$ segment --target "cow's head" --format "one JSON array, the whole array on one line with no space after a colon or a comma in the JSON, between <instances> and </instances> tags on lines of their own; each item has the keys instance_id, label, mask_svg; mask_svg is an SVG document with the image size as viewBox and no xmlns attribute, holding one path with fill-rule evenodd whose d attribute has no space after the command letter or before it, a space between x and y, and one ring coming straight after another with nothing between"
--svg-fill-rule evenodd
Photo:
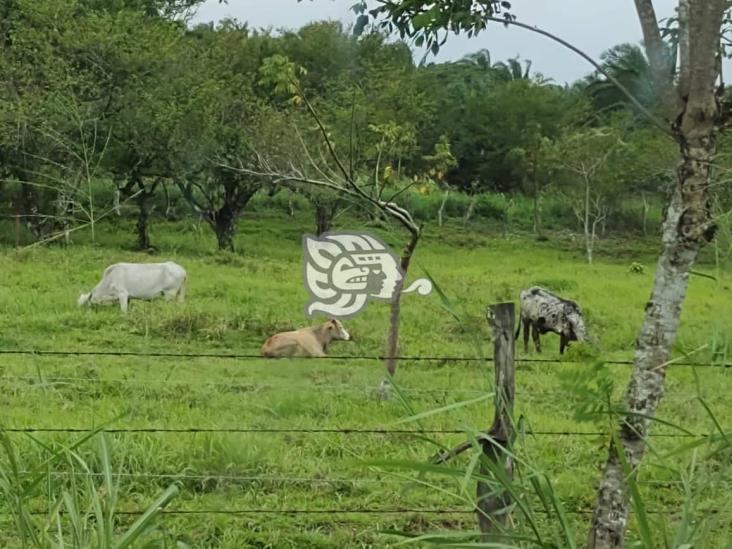
<instances>
[{"instance_id":1,"label":"cow's head","mask_svg":"<svg viewBox=\"0 0 732 549\"><path fill-rule=\"evenodd\" d=\"M581 342L586 341L587 337L586 329L583 316L578 307L567 315L567 319L569 326L569 339L572 340Z\"/></svg>"},{"instance_id":2,"label":"cow's head","mask_svg":"<svg viewBox=\"0 0 732 549\"><path fill-rule=\"evenodd\" d=\"M338 319L332 318L326 322L326 329L329 334L331 339L337 339L346 341L350 340L350 334L346 331L341 322Z\"/></svg>"},{"instance_id":3,"label":"cow's head","mask_svg":"<svg viewBox=\"0 0 732 549\"><path fill-rule=\"evenodd\" d=\"M85 305L90 306L91 306L91 293L81 293L79 297L77 302L80 307Z\"/></svg>"}]
</instances>

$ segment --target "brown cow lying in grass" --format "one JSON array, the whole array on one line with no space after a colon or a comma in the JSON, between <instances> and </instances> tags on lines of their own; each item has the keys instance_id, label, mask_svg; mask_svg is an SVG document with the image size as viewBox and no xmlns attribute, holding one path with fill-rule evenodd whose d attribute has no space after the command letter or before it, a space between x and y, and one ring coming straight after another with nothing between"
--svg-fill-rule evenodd
<instances>
[{"instance_id":1,"label":"brown cow lying in grass","mask_svg":"<svg viewBox=\"0 0 732 549\"><path fill-rule=\"evenodd\" d=\"M320 357L326 356L327 346L334 340L350 340L350 335L344 328L341 322L336 319L331 319L319 326L303 328L298 330L279 333L268 338L262 346L261 353L263 357L273 358L299 356Z\"/></svg>"}]
</instances>

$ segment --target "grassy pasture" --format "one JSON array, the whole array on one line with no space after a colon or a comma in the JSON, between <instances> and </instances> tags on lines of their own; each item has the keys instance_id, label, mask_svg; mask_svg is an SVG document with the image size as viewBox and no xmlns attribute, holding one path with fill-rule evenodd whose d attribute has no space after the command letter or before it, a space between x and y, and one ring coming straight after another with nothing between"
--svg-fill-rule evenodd
<instances>
[{"instance_id":1,"label":"grassy pasture","mask_svg":"<svg viewBox=\"0 0 732 549\"><path fill-rule=\"evenodd\" d=\"M152 238L162 251L155 257L127 250L131 228L123 219L98 227L95 246L84 233L71 247L0 251L0 349L165 351L180 353L258 353L262 340L275 331L304 325L300 237L310 229L310 217L259 212L242 221L238 243L243 255L212 253L213 239L206 228L190 221L154 226ZM121 510L143 509L160 490L178 478L184 487L169 509L241 511L236 514L169 514L161 518L157 546L172 546L179 540L193 547L381 547L398 539L384 532L395 529L415 533L475 528L467 501L447 492L460 492L456 482L430 478L435 488L408 481L415 475L386 471L364 462L387 459L425 461L437 448L430 442L410 435L277 433L133 433L109 435L114 471L119 474ZM380 403L372 395L383 375L383 366L374 360L282 361L197 358L0 355L0 397L3 427L69 427L92 428L128 412L112 428L389 428L410 414L398 399ZM461 322L444 310L437 295L404 297L401 353L405 355L482 357L492 353L483 313L487 303L517 298L520 288L539 283L576 299L584 308L601 357L629 359L652 280L654 242L604 242L592 267L584 264L579 246L567 240L539 244L523 236L493 236L477 227L455 226L429 230L417 253L410 280L428 271L456 304ZM652 523L659 532L663 521L671 531L678 516L664 512L688 500L697 514L719 509L704 539L713 546L732 537L732 497L722 478L728 455L702 461L706 448L698 448L696 472L685 486L691 451L668 461L660 456L689 440L656 436L639 478ZM592 368L589 350L575 345L564 364L518 364L516 413L536 431L606 431L606 419L582 423L574 416L587 395L570 387ZM517 451L550 476L568 511L578 539L583 540L600 468L606 455L606 436L526 435L519 440ZM75 304L79 292L90 290L108 263L153 260L178 260L190 272L186 304L133 302L126 318L114 307L80 311ZM403 361L396 379L416 413L480 397L491 391L492 367L478 362ZM715 426L695 396L698 390L723 426L732 426L729 397L732 369L702 368L670 367L661 418L699 433L711 433ZM693 276L676 349L678 355L709 345L692 357L703 362L732 339L732 275L722 268L716 281ZM331 352L338 355L375 355L383 353L388 305L373 302L362 315L346 324L355 341L334 343ZM483 429L491 423L490 401L482 401L423 419L419 426L429 429ZM40 511L70 482L72 465L57 462L30 501ZM19 433L11 435L26 468L42 462L44 453L39 443ZM0 546L21 546L4 501L0 501ZM606 365L599 373L612 381L618 398L628 379L628 366ZM37 434L38 441L57 447L80 434ZM98 470L96 442L81 445L79 454ZM252 509L334 511L292 515L245 512ZM558 337L546 336L543 357L558 358ZM462 434L431 436L446 447L461 442ZM399 250L404 236L373 229ZM409 510L401 513L337 513L364 509ZM557 539L557 525L544 521L546 540ZM631 261L646 265L645 274L629 273ZM454 513L419 513L419 509L453 509ZM670 426L658 426L656 433L675 433ZM699 271L714 273L714 265L702 264ZM453 466L464 467L469 454ZM135 519L122 514L121 523Z\"/></svg>"}]
</instances>

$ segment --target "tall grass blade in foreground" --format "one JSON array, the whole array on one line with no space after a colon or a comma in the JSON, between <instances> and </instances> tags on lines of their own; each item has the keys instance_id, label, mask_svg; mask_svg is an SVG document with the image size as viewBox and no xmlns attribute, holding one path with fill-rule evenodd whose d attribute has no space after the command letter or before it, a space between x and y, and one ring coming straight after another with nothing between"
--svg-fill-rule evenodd
<instances>
[{"instance_id":1,"label":"tall grass blade in foreground","mask_svg":"<svg viewBox=\"0 0 732 549\"><path fill-rule=\"evenodd\" d=\"M133 524L124 529L119 526L118 509L120 502L118 481L113 471L111 454L106 436L99 436L96 460L101 468L101 485L96 485L94 469L78 450L90 437L86 435L57 451L28 437L42 452L42 464L33 471L20 470L16 447L6 433L0 433L0 440L7 458L0 461L0 490L15 519L17 533L23 547L42 549L61 547L87 548L91 546L124 549L152 533L162 510L179 494L179 487L174 483L162 491ZM53 463L58 467L65 463L66 471L46 469L45 486L40 488L39 469ZM48 506L45 518L36 519L42 512L36 509L44 501ZM77 467L81 468L84 481L77 483Z\"/></svg>"}]
</instances>

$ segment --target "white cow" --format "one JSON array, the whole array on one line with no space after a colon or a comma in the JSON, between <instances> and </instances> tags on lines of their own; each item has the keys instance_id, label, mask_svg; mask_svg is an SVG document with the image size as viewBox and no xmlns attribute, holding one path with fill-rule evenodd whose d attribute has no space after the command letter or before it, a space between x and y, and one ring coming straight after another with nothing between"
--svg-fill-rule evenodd
<instances>
[{"instance_id":1,"label":"white cow","mask_svg":"<svg viewBox=\"0 0 732 549\"><path fill-rule=\"evenodd\" d=\"M168 261L163 263L120 263L114 264L105 269L101 280L90 293L82 293L78 300L79 306L119 302L122 312L127 312L129 299L141 299L150 300L161 296L168 300L175 298L181 303L184 299L187 274L184 268L173 262Z\"/></svg>"}]
</instances>

